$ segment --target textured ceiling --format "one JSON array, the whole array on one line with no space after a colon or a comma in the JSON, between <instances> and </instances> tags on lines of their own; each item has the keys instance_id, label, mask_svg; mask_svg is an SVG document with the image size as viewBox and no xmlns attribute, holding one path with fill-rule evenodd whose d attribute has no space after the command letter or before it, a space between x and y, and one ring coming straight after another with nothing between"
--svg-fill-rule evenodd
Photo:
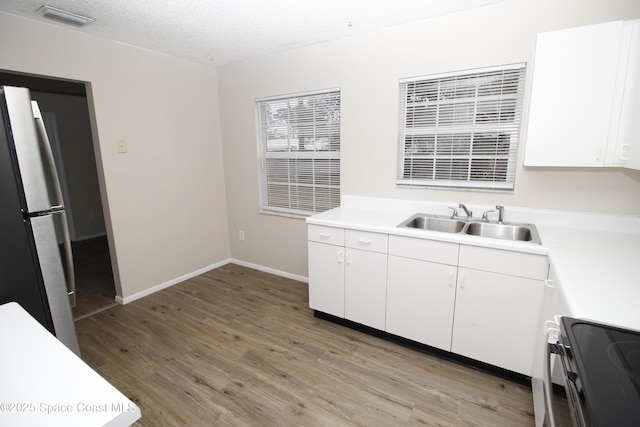
<instances>
[{"instance_id":1,"label":"textured ceiling","mask_svg":"<svg viewBox=\"0 0 640 427\"><path fill-rule=\"evenodd\" d=\"M59 25L35 13L44 4L93 18L95 22L83 28L67 27L90 34L165 53L174 56L216 66L353 35L365 32L499 2L503 0L207 0L0 0L0 11Z\"/></svg>"}]
</instances>

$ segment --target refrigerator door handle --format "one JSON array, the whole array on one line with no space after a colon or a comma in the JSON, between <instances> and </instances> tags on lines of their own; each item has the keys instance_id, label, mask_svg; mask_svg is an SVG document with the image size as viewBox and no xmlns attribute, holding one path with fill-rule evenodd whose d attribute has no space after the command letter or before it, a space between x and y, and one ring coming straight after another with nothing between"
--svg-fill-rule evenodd
<instances>
[{"instance_id":1,"label":"refrigerator door handle","mask_svg":"<svg viewBox=\"0 0 640 427\"><path fill-rule=\"evenodd\" d=\"M54 194L56 199L53 204L52 209L59 209L63 207L64 201L57 168L55 164L54 156L39 107L36 101L31 101L31 104L36 125L42 144L41 148L45 158L46 163L51 174L51 181L53 185ZM62 232L66 270L67 291L72 308L76 306L75 281L75 276L70 235L65 211L57 211L60 215Z\"/></svg>"},{"instance_id":2,"label":"refrigerator door handle","mask_svg":"<svg viewBox=\"0 0 640 427\"><path fill-rule=\"evenodd\" d=\"M76 307L76 287L75 278L73 257L70 236L67 221L66 214L64 210L59 211L54 211L51 213L58 216L59 214L63 237L63 241L66 283L67 285L67 293L71 307Z\"/></svg>"},{"instance_id":3,"label":"refrigerator door handle","mask_svg":"<svg viewBox=\"0 0 640 427\"><path fill-rule=\"evenodd\" d=\"M51 145L39 107L36 101L31 101L32 110L38 132L40 137L42 153L44 154L44 160L51 175L51 182L53 186L53 190L56 200L52 201L52 205L56 205L60 206L64 205L62 190L59 179L58 171L55 162Z\"/></svg>"}]
</instances>

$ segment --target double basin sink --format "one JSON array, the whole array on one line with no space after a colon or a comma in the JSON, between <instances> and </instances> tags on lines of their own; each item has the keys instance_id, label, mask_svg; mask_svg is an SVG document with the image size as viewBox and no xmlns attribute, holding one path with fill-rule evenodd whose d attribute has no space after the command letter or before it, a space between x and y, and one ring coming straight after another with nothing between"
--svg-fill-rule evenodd
<instances>
[{"instance_id":1,"label":"double basin sink","mask_svg":"<svg viewBox=\"0 0 640 427\"><path fill-rule=\"evenodd\" d=\"M468 219L456 218L427 214L416 214L403 222L398 227L418 229L449 233L457 233L476 236L498 239L516 241L528 242L536 244L541 244L535 225L522 223L508 222L497 223L481 221L477 219Z\"/></svg>"}]
</instances>

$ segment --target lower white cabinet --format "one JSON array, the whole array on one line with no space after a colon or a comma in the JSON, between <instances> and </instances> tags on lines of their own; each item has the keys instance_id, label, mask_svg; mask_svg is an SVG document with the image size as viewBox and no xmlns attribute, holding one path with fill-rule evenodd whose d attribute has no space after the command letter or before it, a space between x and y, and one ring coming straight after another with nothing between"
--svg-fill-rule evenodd
<instances>
[{"instance_id":1,"label":"lower white cabinet","mask_svg":"<svg viewBox=\"0 0 640 427\"><path fill-rule=\"evenodd\" d=\"M345 289L345 308L344 317L349 320L381 330L385 329L385 320L387 261L387 254L351 248L346 248Z\"/></svg>"},{"instance_id":2,"label":"lower white cabinet","mask_svg":"<svg viewBox=\"0 0 640 427\"><path fill-rule=\"evenodd\" d=\"M547 277L549 266L546 256L380 233L309 225L309 305L313 309L447 351L526 375L531 376L539 328L540 312L544 296L544 281Z\"/></svg>"},{"instance_id":3,"label":"lower white cabinet","mask_svg":"<svg viewBox=\"0 0 640 427\"><path fill-rule=\"evenodd\" d=\"M544 283L538 280L460 267L458 273L458 288L456 297L455 314L451 352L530 376L532 371L539 322L540 310L544 294Z\"/></svg>"},{"instance_id":4,"label":"lower white cabinet","mask_svg":"<svg viewBox=\"0 0 640 427\"><path fill-rule=\"evenodd\" d=\"M385 329L385 307L386 303L388 234L346 229L345 234L345 318L355 322L381 330Z\"/></svg>"},{"instance_id":5,"label":"lower white cabinet","mask_svg":"<svg viewBox=\"0 0 640 427\"><path fill-rule=\"evenodd\" d=\"M310 225L308 231L309 295L309 304L310 308L381 330L385 329L385 319L388 235L329 227Z\"/></svg>"},{"instance_id":6,"label":"lower white cabinet","mask_svg":"<svg viewBox=\"0 0 640 427\"><path fill-rule=\"evenodd\" d=\"M444 350L450 350L456 289L457 270L456 266L442 264L390 255L388 262L388 272L386 318L386 331L390 333Z\"/></svg>"},{"instance_id":7,"label":"lower white cabinet","mask_svg":"<svg viewBox=\"0 0 640 427\"><path fill-rule=\"evenodd\" d=\"M344 318L345 312L344 295L345 297L344 280L344 247L310 241L308 245L309 273L309 304L310 308L339 317Z\"/></svg>"},{"instance_id":8,"label":"lower white cabinet","mask_svg":"<svg viewBox=\"0 0 640 427\"><path fill-rule=\"evenodd\" d=\"M458 284L451 351L455 353L526 375L531 376L539 327L539 318L544 296L544 281L548 276L549 264L546 256L474 246L461 245L459 255Z\"/></svg>"}]
</instances>

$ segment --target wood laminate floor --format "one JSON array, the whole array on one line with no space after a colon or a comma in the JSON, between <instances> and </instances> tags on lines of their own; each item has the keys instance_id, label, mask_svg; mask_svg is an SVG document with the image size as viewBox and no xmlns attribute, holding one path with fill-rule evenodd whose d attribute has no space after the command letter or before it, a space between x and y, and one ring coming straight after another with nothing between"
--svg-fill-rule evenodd
<instances>
[{"instance_id":1,"label":"wood laminate floor","mask_svg":"<svg viewBox=\"0 0 640 427\"><path fill-rule=\"evenodd\" d=\"M521 385L314 317L308 306L307 284L230 264L123 306L116 306L76 322L83 360L141 407L142 417L135 426L529 426L534 426L531 389Z\"/></svg>"}]
</instances>

